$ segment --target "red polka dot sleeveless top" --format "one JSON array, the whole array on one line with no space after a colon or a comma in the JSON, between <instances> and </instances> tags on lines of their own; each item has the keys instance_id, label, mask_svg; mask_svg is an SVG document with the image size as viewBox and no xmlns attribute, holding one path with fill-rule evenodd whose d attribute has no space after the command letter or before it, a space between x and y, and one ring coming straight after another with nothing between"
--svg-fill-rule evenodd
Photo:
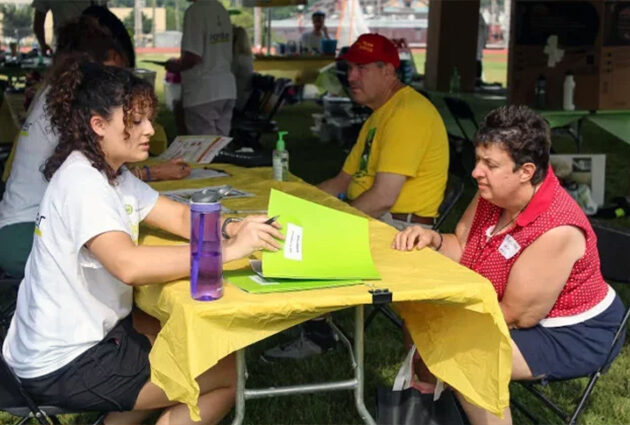
<instances>
[{"instance_id":1,"label":"red polka dot sleeveless top","mask_svg":"<svg viewBox=\"0 0 630 425\"><path fill-rule=\"evenodd\" d=\"M513 228L507 232L487 238L487 229L496 225L503 210L480 197L474 219L460 263L475 271L490 280L497 294L499 302L503 297L511 268L522 252L541 235L552 228L564 225L572 225L581 229L586 237L586 248L584 256L576 262L565 285L547 318L572 316L586 311L600 303L607 296L608 286L601 275L596 236L587 218L578 205L560 185L550 167L546 178L524 211L519 215ZM522 247L508 260L498 251L508 234Z\"/></svg>"}]
</instances>

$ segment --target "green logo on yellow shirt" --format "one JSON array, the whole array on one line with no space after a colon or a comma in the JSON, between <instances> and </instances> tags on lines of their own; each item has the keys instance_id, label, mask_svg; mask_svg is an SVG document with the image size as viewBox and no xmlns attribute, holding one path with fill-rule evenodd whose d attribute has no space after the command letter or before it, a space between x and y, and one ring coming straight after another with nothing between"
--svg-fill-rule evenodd
<instances>
[{"instance_id":1,"label":"green logo on yellow shirt","mask_svg":"<svg viewBox=\"0 0 630 425\"><path fill-rule=\"evenodd\" d=\"M376 133L377 128L371 128L368 132L365 142L360 160L359 169L355 172L354 177L356 178L360 178L367 174L367 169L373 141Z\"/></svg>"}]
</instances>

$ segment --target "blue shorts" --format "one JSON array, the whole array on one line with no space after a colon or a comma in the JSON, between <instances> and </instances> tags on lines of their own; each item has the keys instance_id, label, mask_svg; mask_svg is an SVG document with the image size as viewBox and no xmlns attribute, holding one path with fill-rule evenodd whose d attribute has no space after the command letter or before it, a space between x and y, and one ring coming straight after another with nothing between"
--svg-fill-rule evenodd
<instances>
[{"instance_id":1,"label":"blue shorts","mask_svg":"<svg viewBox=\"0 0 630 425\"><path fill-rule=\"evenodd\" d=\"M625 313L625 307L617 295L615 299L606 310L595 317L578 324L559 327L544 327L539 325L526 329L517 329L509 331L513 340L525 359L534 377L543 376L548 380L559 380L587 376L599 369L604 363L618 326ZM611 361L619 354L625 338L625 331L615 346Z\"/></svg>"}]
</instances>

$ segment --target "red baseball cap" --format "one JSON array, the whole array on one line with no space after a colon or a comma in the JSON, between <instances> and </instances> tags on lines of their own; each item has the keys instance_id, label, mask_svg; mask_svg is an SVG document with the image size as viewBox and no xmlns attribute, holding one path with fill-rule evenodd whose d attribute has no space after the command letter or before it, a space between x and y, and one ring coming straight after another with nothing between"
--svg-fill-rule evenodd
<instances>
[{"instance_id":1,"label":"red baseball cap","mask_svg":"<svg viewBox=\"0 0 630 425\"><path fill-rule=\"evenodd\" d=\"M390 63L397 69L400 64L398 50L394 43L387 38L379 34L373 33L361 35L356 42L352 44L347 52L336 59L343 60L358 64L366 64L376 62Z\"/></svg>"}]
</instances>

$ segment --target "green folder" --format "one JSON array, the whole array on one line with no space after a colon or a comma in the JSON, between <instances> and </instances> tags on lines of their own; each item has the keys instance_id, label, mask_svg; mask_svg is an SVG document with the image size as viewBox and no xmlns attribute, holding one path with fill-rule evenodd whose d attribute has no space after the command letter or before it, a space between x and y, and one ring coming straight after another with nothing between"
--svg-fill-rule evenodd
<instances>
[{"instance_id":1,"label":"green folder","mask_svg":"<svg viewBox=\"0 0 630 425\"><path fill-rule=\"evenodd\" d=\"M249 268L232 271L224 271L224 278L234 285L247 292L254 293L267 293L295 291L332 287L346 286L362 284L361 280L306 280L286 279L262 278Z\"/></svg>"},{"instance_id":2,"label":"green folder","mask_svg":"<svg viewBox=\"0 0 630 425\"><path fill-rule=\"evenodd\" d=\"M268 216L279 216L278 221L283 226L282 231L286 238L282 249L276 252L265 251L262 256L263 274L265 278L280 278L318 280L337 280L380 279L380 275L375 267L371 256L368 221L366 218L333 209L272 189L268 207Z\"/></svg>"}]
</instances>

